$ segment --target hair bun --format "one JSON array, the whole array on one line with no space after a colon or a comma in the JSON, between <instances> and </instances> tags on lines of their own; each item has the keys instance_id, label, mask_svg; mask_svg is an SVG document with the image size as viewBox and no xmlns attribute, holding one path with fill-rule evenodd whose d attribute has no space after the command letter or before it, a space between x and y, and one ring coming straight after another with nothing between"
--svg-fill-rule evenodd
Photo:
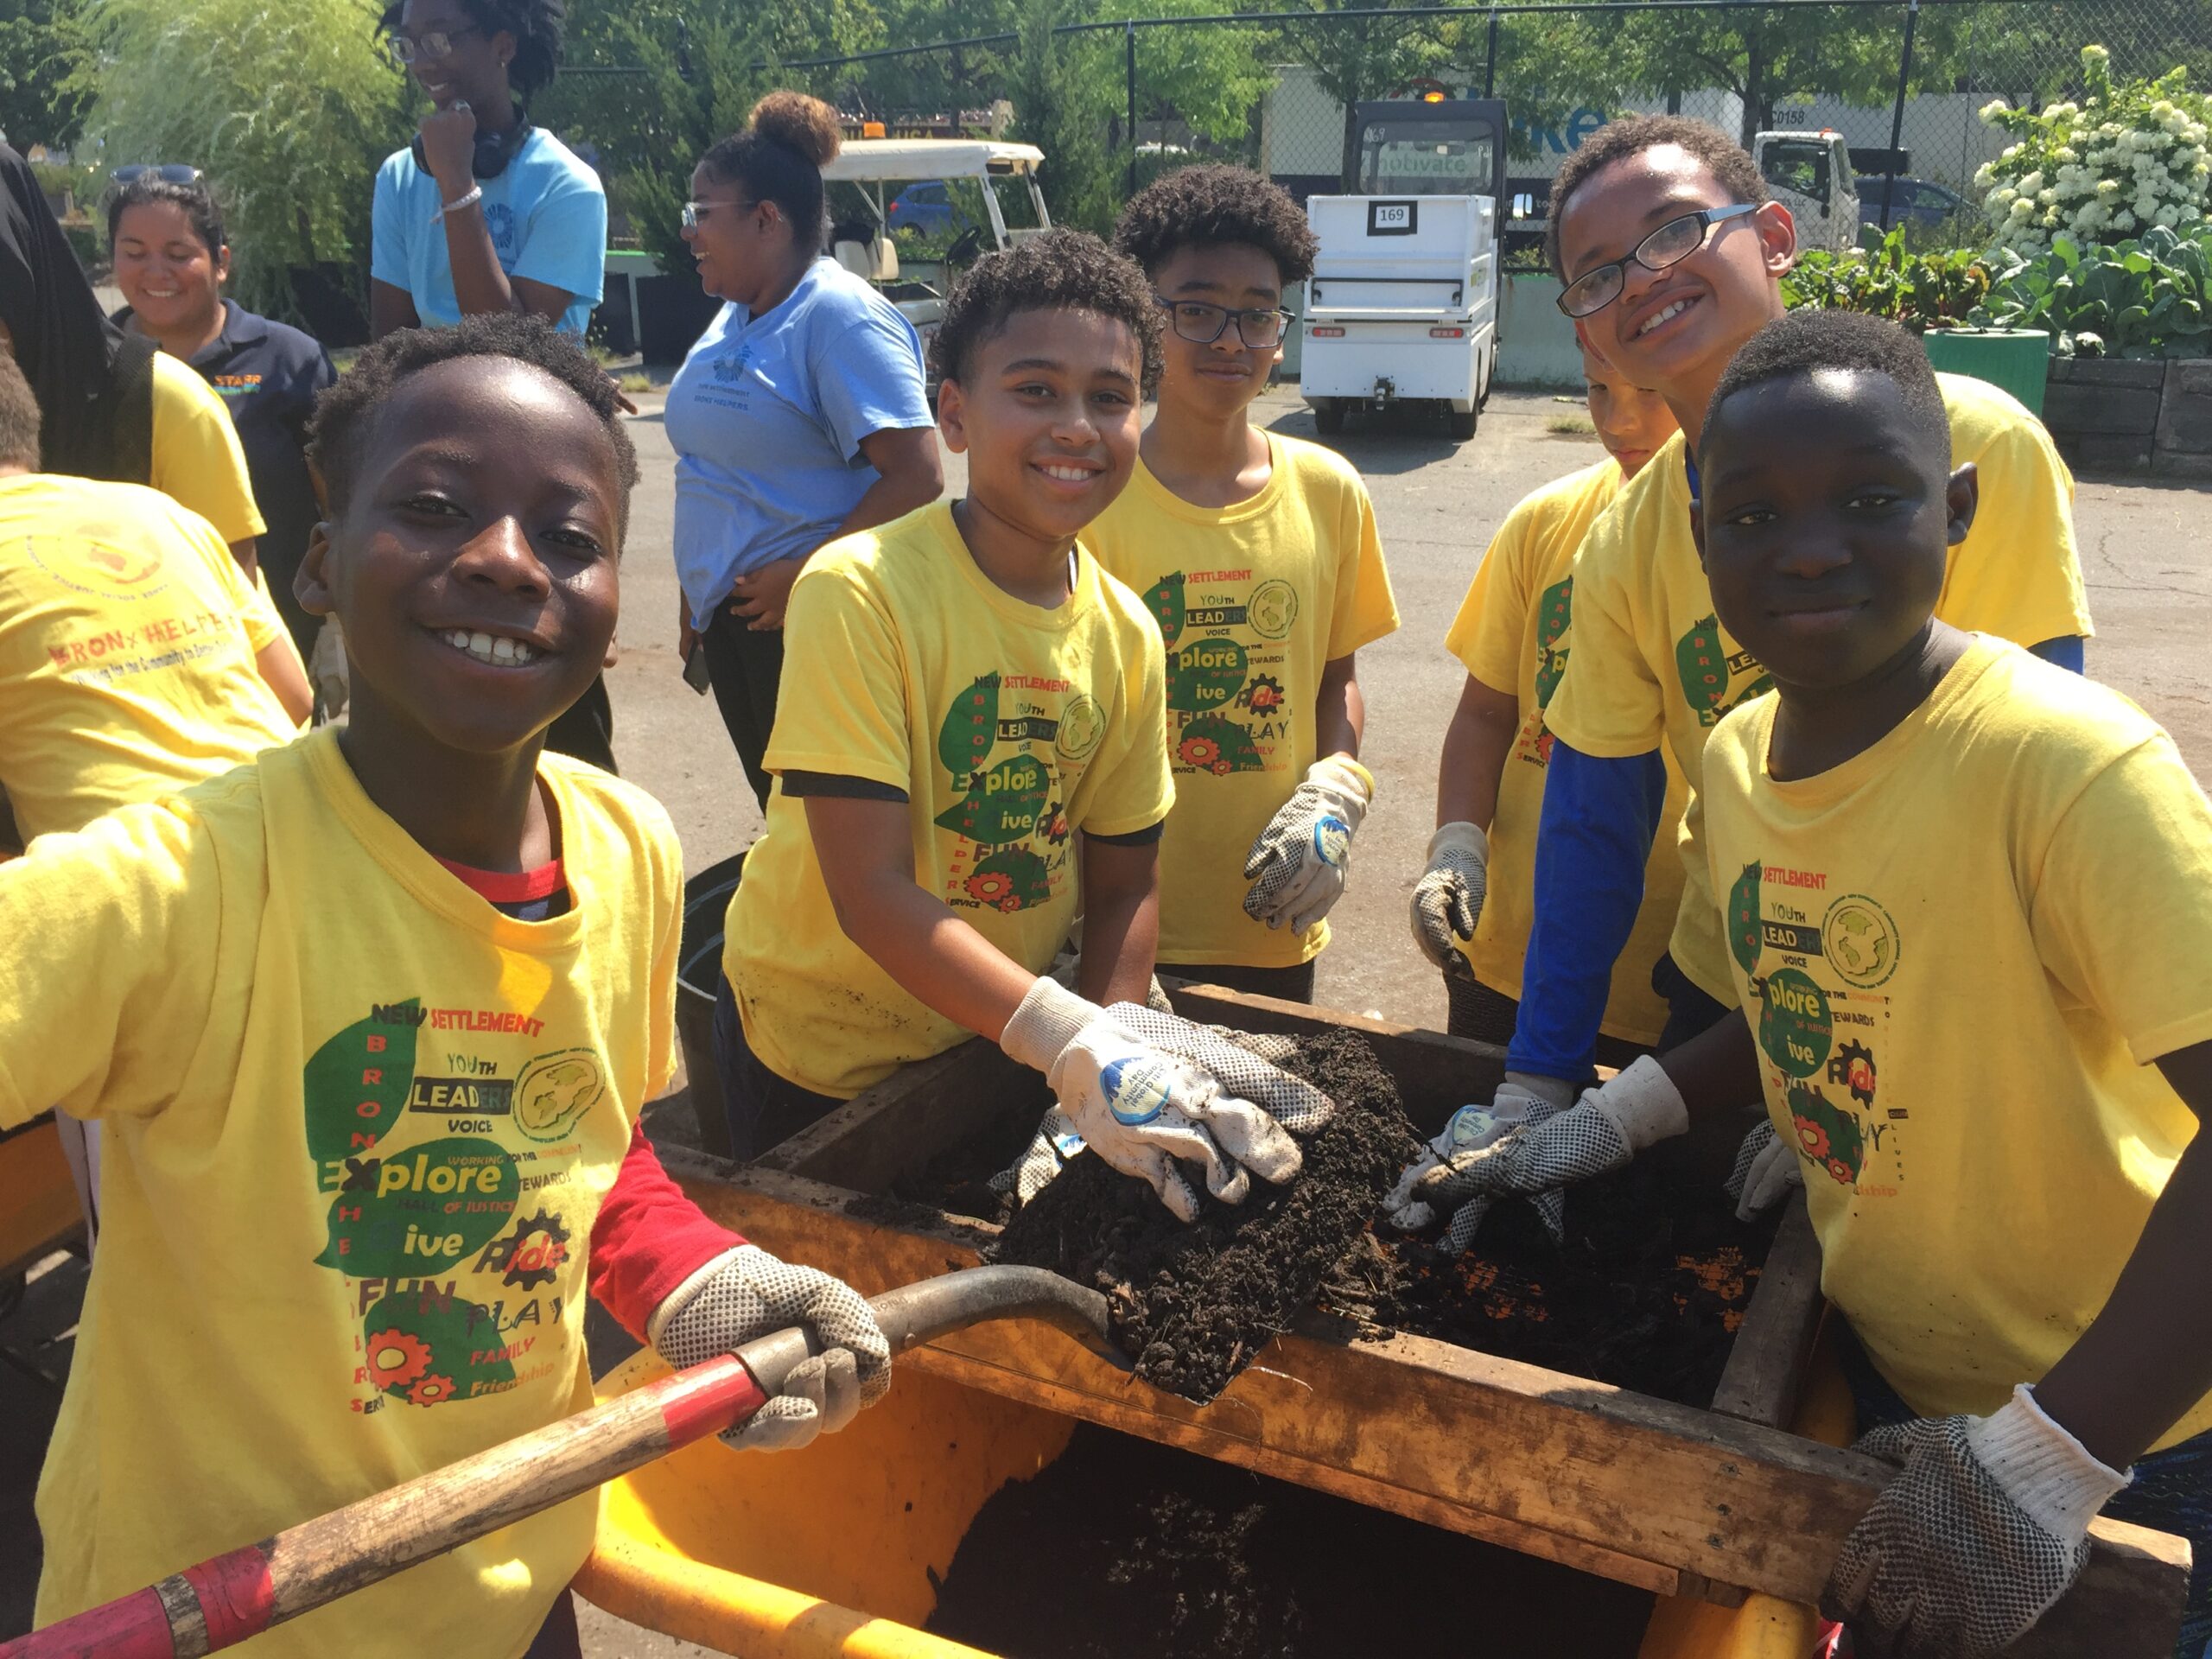
<instances>
[{"instance_id":1,"label":"hair bun","mask_svg":"<svg viewBox=\"0 0 2212 1659\"><path fill-rule=\"evenodd\" d=\"M778 91L763 97L753 107L748 123L750 130L760 137L785 143L808 159L817 169L835 158L841 148L842 137L837 113L827 102L797 91Z\"/></svg>"}]
</instances>

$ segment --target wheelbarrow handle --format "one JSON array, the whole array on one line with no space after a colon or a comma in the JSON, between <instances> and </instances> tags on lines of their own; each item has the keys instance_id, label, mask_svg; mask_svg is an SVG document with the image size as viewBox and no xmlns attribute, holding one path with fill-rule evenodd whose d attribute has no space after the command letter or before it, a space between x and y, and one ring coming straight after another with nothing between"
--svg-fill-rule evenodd
<instances>
[{"instance_id":1,"label":"wheelbarrow handle","mask_svg":"<svg viewBox=\"0 0 2212 1659\"><path fill-rule=\"evenodd\" d=\"M0 1659L187 1659L217 1651L461 1545L564 1502L694 1441L742 1424L778 1393L790 1370L817 1349L804 1331L786 1330L274 1535L195 1565L151 1586L2 1645ZM894 1353L976 1322L1026 1316L1052 1323L1111 1357L1104 1298L1039 1268L997 1266L963 1270L889 1292L870 1301Z\"/></svg>"}]
</instances>

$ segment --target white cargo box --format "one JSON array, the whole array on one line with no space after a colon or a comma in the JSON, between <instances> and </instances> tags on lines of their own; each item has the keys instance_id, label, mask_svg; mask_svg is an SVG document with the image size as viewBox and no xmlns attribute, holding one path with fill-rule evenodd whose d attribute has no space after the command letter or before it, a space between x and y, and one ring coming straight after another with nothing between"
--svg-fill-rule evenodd
<instances>
[{"instance_id":1,"label":"white cargo box","mask_svg":"<svg viewBox=\"0 0 2212 1659\"><path fill-rule=\"evenodd\" d=\"M1309 198L1308 216L1320 247L1306 292L1306 315L1309 321L1464 320L1487 308L1492 289L1497 204L1487 197L1421 196L1397 199L1335 196Z\"/></svg>"}]
</instances>

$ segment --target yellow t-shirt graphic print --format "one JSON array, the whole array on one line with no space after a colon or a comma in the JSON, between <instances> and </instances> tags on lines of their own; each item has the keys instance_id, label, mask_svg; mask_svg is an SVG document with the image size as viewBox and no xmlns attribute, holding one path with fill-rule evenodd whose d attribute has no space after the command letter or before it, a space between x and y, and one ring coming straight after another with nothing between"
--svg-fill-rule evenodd
<instances>
[{"instance_id":1,"label":"yellow t-shirt graphic print","mask_svg":"<svg viewBox=\"0 0 2212 1659\"><path fill-rule=\"evenodd\" d=\"M1574 557L1589 528L1618 494L1624 480L1611 457L1535 491L1514 507L1490 544L1446 639L1446 647L1484 686L1516 695L1522 718L1501 777L1489 838L1488 887L1474 938L1458 946L1480 982L1517 1000L1522 991L1524 960L1534 918L1533 871L1545 780L1554 742L1545 715L1571 658ZM1663 819L1646 868L1644 895L1629 944L1615 964L1601 1029L1608 1035L1632 1042L1654 1043L1665 1026L1667 1009L1649 982L1651 964L1665 948L1682 886L1675 840L1685 795L1678 771L1669 765Z\"/></svg>"},{"instance_id":2,"label":"yellow t-shirt graphic print","mask_svg":"<svg viewBox=\"0 0 2212 1659\"><path fill-rule=\"evenodd\" d=\"M72 1374L37 1499L47 1551L37 1615L48 1622L542 1426L590 1402L582 1332L588 1241L641 1109L673 1071L673 990L683 874L672 830L648 797L588 766L546 755L538 774L556 808L572 909L540 923L503 916L441 866L367 799L327 728L185 793L44 839L0 874L0 1127L53 1104L102 1126L103 1228ZM255 1640L255 1653L391 1659L426 1653L516 1656L590 1548L595 1510L588 1500L550 1510Z\"/></svg>"},{"instance_id":3,"label":"yellow t-shirt graphic print","mask_svg":"<svg viewBox=\"0 0 2212 1659\"><path fill-rule=\"evenodd\" d=\"M1224 508L1198 507L1173 494L1141 461L1128 487L1083 537L1105 568L1141 596L1160 629L1166 660L1166 747L1179 794L1160 849L1160 961L1293 967L1317 955L1329 938L1325 920L1299 934L1268 928L1244 913L1244 863L1253 843L1319 759L1315 709L1324 666L1395 631L1399 621L1367 492L1351 466L1328 448L1269 433L1270 478L1253 497Z\"/></svg>"},{"instance_id":4,"label":"yellow t-shirt graphic print","mask_svg":"<svg viewBox=\"0 0 2212 1659\"><path fill-rule=\"evenodd\" d=\"M1661 448L1589 531L1575 568L1573 653L1546 717L1560 739L1586 755L1619 759L1665 747L1693 796L1699 787L1707 740L1720 719L1771 689L1765 670L1719 625L1693 537L1682 437L1678 434ZM1935 614L1957 628L1986 632L2024 645L2092 631L2075 548L2071 509L2073 483L2042 424L2005 393L1978 379L1937 375L1951 424L1953 465L1975 464L1980 481L1978 512L1967 537L1950 550ZM1719 898L1707 884L1703 858L1693 851L1681 857L1683 891L1669 947L1678 967L1707 994L1726 1001L1732 995L1719 928Z\"/></svg>"},{"instance_id":5,"label":"yellow t-shirt graphic print","mask_svg":"<svg viewBox=\"0 0 2212 1659\"><path fill-rule=\"evenodd\" d=\"M1982 635L1922 706L1867 751L1818 776L1779 783L1765 769L1777 704L1763 698L1721 722L1707 752L1700 836L1725 910L1728 969L1757 1043L1769 1116L1802 1160L1808 1207L1822 1244L1823 1284L1888 1379L1920 1414L1992 1412L2017 1382L2038 1380L2098 1314L2196 1122L2152 1061L2212 1036L2212 811L2164 732L2118 695ZM2212 1427L2210 1400L2195 1404L2162 1445Z\"/></svg>"},{"instance_id":6,"label":"yellow t-shirt graphic print","mask_svg":"<svg viewBox=\"0 0 2212 1659\"><path fill-rule=\"evenodd\" d=\"M1125 836L1158 825L1175 798L1162 745L1164 683L1159 634L1137 599L1078 548L1073 593L1052 610L1027 604L998 587L976 566L945 502L823 549L795 583L786 621L785 679L767 767L860 779L904 793L916 880L1012 959L1041 973L1067 939L1077 910L1077 831ZM906 1063L942 1052L970 1034L911 995L845 935L830 899L801 798L779 783L728 913L723 961L750 1047L774 1073L815 1092L849 1098Z\"/></svg>"}]
</instances>

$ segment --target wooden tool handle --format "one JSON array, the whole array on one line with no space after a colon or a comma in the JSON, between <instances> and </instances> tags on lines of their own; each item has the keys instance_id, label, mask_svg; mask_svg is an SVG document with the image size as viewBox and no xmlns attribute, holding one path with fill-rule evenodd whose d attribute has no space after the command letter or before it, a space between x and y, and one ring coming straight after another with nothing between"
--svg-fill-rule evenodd
<instances>
[{"instance_id":1,"label":"wooden tool handle","mask_svg":"<svg viewBox=\"0 0 2212 1659\"><path fill-rule=\"evenodd\" d=\"M149 1588L1 1645L1 1659L199 1659L464 1543L564 1502L691 1442L743 1423L781 1389L788 1371L816 1349L804 1332L789 1329L428 1474L175 1574ZM979 1320L1027 1316L1058 1325L1096 1345L1107 1344L1105 1300L1042 1269L998 1266L969 1269L886 1293L870 1304L893 1352Z\"/></svg>"}]
</instances>

